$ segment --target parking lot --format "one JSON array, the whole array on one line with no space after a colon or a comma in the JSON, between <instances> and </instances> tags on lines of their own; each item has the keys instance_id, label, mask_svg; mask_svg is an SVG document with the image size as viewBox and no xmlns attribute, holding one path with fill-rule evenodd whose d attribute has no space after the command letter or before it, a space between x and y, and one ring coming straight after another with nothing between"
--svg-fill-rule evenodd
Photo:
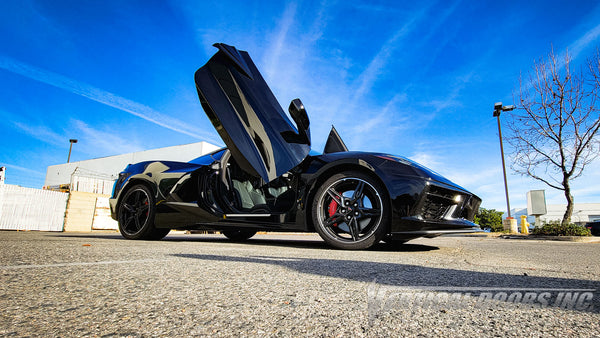
<instances>
[{"instance_id":1,"label":"parking lot","mask_svg":"<svg viewBox=\"0 0 600 338\"><path fill-rule=\"evenodd\" d=\"M595 336L600 332L600 263L600 243L583 243L460 236L413 240L401 246L380 245L369 251L343 251L330 249L314 234L257 235L246 243L232 243L220 235L193 235L176 232L159 242L123 240L118 233L57 233L0 231L0 308L0 335L85 336L171 336L175 335L260 336L311 336L454 335L508 335Z\"/></svg>"}]
</instances>

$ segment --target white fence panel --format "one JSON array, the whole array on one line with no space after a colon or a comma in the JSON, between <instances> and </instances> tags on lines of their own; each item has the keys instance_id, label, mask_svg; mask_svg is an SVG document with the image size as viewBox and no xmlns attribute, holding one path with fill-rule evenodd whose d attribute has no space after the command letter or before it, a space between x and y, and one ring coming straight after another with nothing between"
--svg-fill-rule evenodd
<instances>
[{"instance_id":1,"label":"white fence panel","mask_svg":"<svg viewBox=\"0 0 600 338\"><path fill-rule=\"evenodd\" d=\"M73 175L71 180L71 184L70 186L72 191L77 191L94 193L110 195L112 192L112 190L115 180L90 177L79 176Z\"/></svg>"},{"instance_id":2,"label":"white fence panel","mask_svg":"<svg viewBox=\"0 0 600 338\"><path fill-rule=\"evenodd\" d=\"M59 192L28 188L18 186L2 184L0 187L0 229L19 230L62 231L63 229L67 200L70 194Z\"/></svg>"},{"instance_id":3,"label":"white fence panel","mask_svg":"<svg viewBox=\"0 0 600 338\"><path fill-rule=\"evenodd\" d=\"M111 214L109 202L109 197L97 197L96 200L92 229L114 230L118 230L118 222L111 218Z\"/></svg>"}]
</instances>

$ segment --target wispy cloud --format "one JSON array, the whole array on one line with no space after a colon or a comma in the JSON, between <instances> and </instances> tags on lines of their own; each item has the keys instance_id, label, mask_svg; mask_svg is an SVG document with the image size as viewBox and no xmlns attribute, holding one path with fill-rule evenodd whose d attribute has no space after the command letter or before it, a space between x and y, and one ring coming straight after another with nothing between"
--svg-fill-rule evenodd
<instances>
[{"instance_id":1,"label":"wispy cloud","mask_svg":"<svg viewBox=\"0 0 600 338\"><path fill-rule=\"evenodd\" d=\"M405 22L401 28L394 32L394 33L382 46L377 53L371 60L366 68L359 76L357 80L358 84L353 97L357 100L363 97L371 88L383 69L386 65L396 49L399 48L399 40L411 32L414 24L423 14L423 10L417 15L413 16L409 21Z\"/></svg>"},{"instance_id":2,"label":"wispy cloud","mask_svg":"<svg viewBox=\"0 0 600 338\"><path fill-rule=\"evenodd\" d=\"M423 152L419 152L414 154L410 157L412 160L425 166L425 167L432 168L436 168L441 167L441 162L439 158L438 158L434 155L430 153Z\"/></svg>"},{"instance_id":3,"label":"wispy cloud","mask_svg":"<svg viewBox=\"0 0 600 338\"><path fill-rule=\"evenodd\" d=\"M460 4L461 4L462 0L458 0L448 6L442 10L441 14L438 15L432 25L428 27L427 34L420 39L418 45L414 46L415 51L423 48L424 45L435 38L435 48L429 53L427 58L423 58L423 66L416 70L414 78L420 77L427 73L431 67L436 61L438 57L446 48L449 42L455 39L455 34L439 34L439 29L446 29L449 27L458 27L455 23L448 24L447 22L457 9Z\"/></svg>"},{"instance_id":4,"label":"wispy cloud","mask_svg":"<svg viewBox=\"0 0 600 338\"><path fill-rule=\"evenodd\" d=\"M585 32L582 36L573 42L568 48L570 56L574 59L585 49L593 43L597 41L600 36L600 23L589 30Z\"/></svg>"},{"instance_id":5,"label":"wispy cloud","mask_svg":"<svg viewBox=\"0 0 600 338\"><path fill-rule=\"evenodd\" d=\"M423 103L424 106L433 108L430 114L430 118L432 118L438 113L446 110L450 108L455 109L459 108L463 105L458 99L462 90L468 85L470 81L473 76L474 72L473 70L454 78L453 85L449 86L451 88L450 92L443 97L432 99ZM477 68L476 66L473 68Z\"/></svg>"},{"instance_id":6,"label":"wispy cloud","mask_svg":"<svg viewBox=\"0 0 600 338\"><path fill-rule=\"evenodd\" d=\"M300 30L294 28L299 19L296 15L296 4L290 4L285 9L281 20L267 45L272 46L265 55L265 63L268 74L272 74L267 80L274 92L284 102L295 97L302 97L311 117L315 147L319 146L318 138L327 134L330 124L335 124L347 138L346 143L354 149L373 149L383 141L382 133L393 138L394 132L415 125L414 120L422 121L422 113L418 118L412 119L408 111L397 103L406 100L406 95L401 93L381 103L373 102L372 88L397 51L402 48L402 39L412 33L415 26L424 16L428 7L411 13L408 21L403 23L396 31L391 32L389 37L354 81L347 79L345 70L353 63L343 50L315 48L325 34L330 16L331 2L322 1L319 8L311 15L311 20L304 22L303 27L309 28Z\"/></svg>"},{"instance_id":7,"label":"wispy cloud","mask_svg":"<svg viewBox=\"0 0 600 338\"><path fill-rule=\"evenodd\" d=\"M398 12L398 9L393 7L388 4L374 4L373 1L347 1L346 3L353 8L360 11L377 12L389 12L391 11Z\"/></svg>"},{"instance_id":8,"label":"wispy cloud","mask_svg":"<svg viewBox=\"0 0 600 338\"><path fill-rule=\"evenodd\" d=\"M322 0L320 4L319 8L315 15L315 18L307 34L308 39L309 43L313 43L320 39L323 35L325 29L328 23L327 11L331 5L333 1Z\"/></svg>"},{"instance_id":9,"label":"wispy cloud","mask_svg":"<svg viewBox=\"0 0 600 338\"><path fill-rule=\"evenodd\" d=\"M24 173L38 177L43 177L47 174L46 173L16 165L3 163L2 162L1 166L5 166L9 169ZM10 178L10 172L8 175L9 175Z\"/></svg>"},{"instance_id":10,"label":"wispy cloud","mask_svg":"<svg viewBox=\"0 0 600 338\"><path fill-rule=\"evenodd\" d=\"M274 39L271 42L272 49L267 58L266 64L267 66L265 74L267 79L272 79L277 72L279 66L279 62L284 46L286 46L286 39L288 32L294 21L297 6L295 2L291 2L286 7L279 24L277 32Z\"/></svg>"},{"instance_id":11,"label":"wispy cloud","mask_svg":"<svg viewBox=\"0 0 600 338\"><path fill-rule=\"evenodd\" d=\"M16 121L12 124L26 134L30 136L43 142L51 144L55 146L63 146L65 143L66 137L55 132L47 126L31 125L26 124L22 122Z\"/></svg>"},{"instance_id":12,"label":"wispy cloud","mask_svg":"<svg viewBox=\"0 0 600 338\"><path fill-rule=\"evenodd\" d=\"M77 147L77 152L83 153L93 157L97 157L139 151L145 148L131 137L125 138L119 136L114 133L114 127L109 131L103 131L92 127L82 121L75 119L69 122L68 128L70 132L79 135L80 142ZM38 125L17 121L16 117L5 113L4 116L11 116L12 124L18 130L33 138L56 147L63 148L69 144L65 141L69 138L65 133L60 133L45 125Z\"/></svg>"},{"instance_id":13,"label":"wispy cloud","mask_svg":"<svg viewBox=\"0 0 600 338\"><path fill-rule=\"evenodd\" d=\"M83 152L97 156L102 156L135 152L145 149L141 145L136 143L130 138L126 139L109 132L94 129L84 122L79 120L72 120L73 129L78 131L78 133L85 141Z\"/></svg>"},{"instance_id":14,"label":"wispy cloud","mask_svg":"<svg viewBox=\"0 0 600 338\"><path fill-rule=\"evenodd\" d=\"M67 91L128 113L160 126L198 139L211 140L212 136L179 120L160 113L153 109L147 106L84 83L53 72L32 66L4 56L0 56L0 68L29 78Z\"/></svg>"},{"instance_id":15,"label":"wispy cloud","mask_svg":"<svg viewBox=\"0 0 600 338\"><path fill-rule=\"evenodd\" d=\"M571 60L575 60L581 54L589 47L593 45L597 46L597 42L600 37L600 24L598 24L587 30L574 41L566 48L558 53L557 52L558 69L561 70L565 67L565 62L567 54ZM534 82L527 78L523 85L523 90L527 91L532 89ZM596 23L598 15L591 15L594 17L591 20ZM595 12L600 14L600 9ZM545 72L548 73L549 69Z\"/></svg>"},{"instance_id":16,"label":"wispy cloud","mask_svg":"<svg viewBox=\"0 0 600 338\"><path fill-rule=\"evenodd\" d=\"M366 68L359 76L357 81L358 85L353 96L357 101L359 99L368 92L369 92L378 77L386 66L396 50L401 47L400 41L412 32L418 22L424 18L428 10L428 6L412 14L408 20L404 22L402 26L393 33L380 48L375 56L371 60Z\"/></svg>"}]
</instances>

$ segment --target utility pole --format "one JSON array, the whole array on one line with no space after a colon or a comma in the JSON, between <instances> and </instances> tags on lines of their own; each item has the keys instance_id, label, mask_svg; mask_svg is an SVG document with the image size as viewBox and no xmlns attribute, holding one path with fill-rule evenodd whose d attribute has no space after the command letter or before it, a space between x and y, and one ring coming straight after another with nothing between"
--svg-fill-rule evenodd
<instances>
[{"instance_id":1,"label":"utility pole","mask_svg":"<svg viewBox=\"0 0 600 338\"><path fill-rule=\"evenodd\" d=\"M511 212L510 208L509 197L506 172L504 155L503 148L503 142L501 129L500 116L501 112L506 111L511 111L515 109L515 105L503 106L501 101L497 103L495 103L494 108L493 117L497 117L498 125L499 136L502 164L503 174L504 180L507 209L508 218L511 218Z\"/></svg>"}]
</instances>

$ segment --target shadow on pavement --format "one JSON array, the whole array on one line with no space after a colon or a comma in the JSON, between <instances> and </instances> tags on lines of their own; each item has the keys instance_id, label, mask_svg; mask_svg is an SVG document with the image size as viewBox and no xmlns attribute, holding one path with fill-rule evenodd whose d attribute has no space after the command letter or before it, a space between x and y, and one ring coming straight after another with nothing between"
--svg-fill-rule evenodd
<instances>
[{"instance_id":1,"label":"shadow on pavement","mask_svg":"<svg viewBox=\"0 0 600 338\"><path fill-rule=\"evenodd\" d=\"M497 297L494 301L521 304L527 293L535 295L525 306L532 304L538 307L555 307L584 312L600 312L600 281L523 275L517 275L494 272L473 271L404 264L349 260L280 257L272 256L249 256L245 257L202 254L172 254L176 257L207 261L238 262L252 264L267 264L280 266L303 273L308 274L352 280L368 283L369 294L380 301L383 293L383 303L390 302L385 297L395 296L407 291L424 290L432 292L459 293L468 293L468 298L479 299L481 294Z\"/></svg>"},{"instance_id":2,"label":"shadow on pavement","mask_svg":"<svg viewBox=\"0 0 600 338\"><path fill-rule=\"evenodd\" d=\"M120 234L116 233L50 233L46 235L50 237L71 238L77 238L100 239L108 239L112 240L117 239L124 239Z\"/></svg>"},{"instance_id":3,"label":"shadow on pavement","mask_svg":"<svg viewBox=\"0 0 600 338\"><path fill-rule=\"evenodd\" d=\"M299 238L303 235L298 236L277 234L277 238L265 238L259 235L243 242L234 242L221 235L175 234L166 237L159 241L164 242L194 242L217 243L237 243L241 245L265 245L283 247L338 250L327 245L322 239L317 239L313 236L305 238ZM369 251L388 252L421 252L439 250L438 247L419 244L403 243L405 244L391 243L384 243L382 242L369 249ZM48 236L70 238L106 239L113 240L120 240L127 241L119 233L68 233L60 233L58 234L51 234ZM289 236L289 238L284 237Z\"/></svg>"}]
</instances>

